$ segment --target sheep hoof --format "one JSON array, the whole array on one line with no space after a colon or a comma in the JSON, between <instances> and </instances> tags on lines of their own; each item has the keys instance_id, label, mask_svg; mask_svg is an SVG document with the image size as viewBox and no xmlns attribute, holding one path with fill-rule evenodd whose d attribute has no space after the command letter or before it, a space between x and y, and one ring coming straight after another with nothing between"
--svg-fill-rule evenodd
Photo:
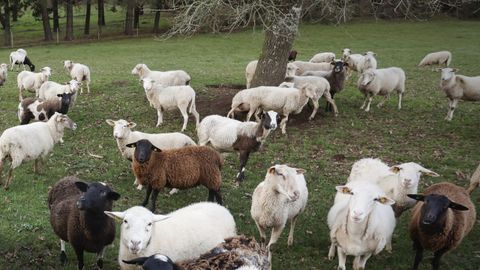
<instances>
[{"instance_id":1,"label":"sheep hoof","mask_svg":"<svg viewBox=\"0 0 480 270\"><path fill-rule=\"evenodd\" d=\"M143 189L143 185L140 185L140 184L135 188L138 190L142 190Z\"/></svg>"},{"instance_id":2,"label":"sheep hoof","mask_svg":"<svg viewBox=\"0 0 480 270\"><path fill-rule=\"evenodd\" d=\"M293 244L293 238L288 238L288 242L287 243L288 247L292 246Z\"/></svg>"},{"instance_id":3,"label":"sheep hoof","mask_svg":"<svg viewBox=\"0 0 480 270\"><path fill-rule=\"evenodd\" d=\"M62 265L62 266L66 264L67 258L66 253L63 251L61 251L60 257L60 261Z\"/></svg>"}]
</instances>

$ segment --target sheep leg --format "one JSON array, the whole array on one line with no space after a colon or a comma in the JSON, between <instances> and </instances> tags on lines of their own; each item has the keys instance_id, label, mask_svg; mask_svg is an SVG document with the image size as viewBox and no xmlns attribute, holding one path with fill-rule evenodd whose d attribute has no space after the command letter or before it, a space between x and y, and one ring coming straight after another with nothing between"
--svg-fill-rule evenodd
<instances>
[{"instance_id":1,"label":"sheep leg","mask_svg":"<svg viewBox=\"0 0 480 270\"><path fill-rule=\"evenodd\" d=\"M78 263L77 264L77 268L78 270L82 270L84 266L84 258L83 249L78 247L74 247L74 248L77 258Z\"/></svg>"},{"instance_id":2,"label":"sheep leg","mask_svg":"<svg viewBox=\"0 0 480 270\"><path fill-rule=\"evenodd\" d=\"M381 108L384 104L389 98L389 94L385 95L383 100L379 103L377 104L377 108Z\"/></svg>"},{"instance_id":3,"label":"sheep leg","mask_svg":"<svg viewBox=\"0 0 480 270\"><path fill-rule=\"evenodd\" d=\"M329 260L333 260L334 256L335 258L335 253L336 245L332 242L330 246L328 254L328 258Z\"/></svg>"},{"instance_id":4,"label":"sheep leg","mask_svg":"<svg viewBox=\"0 0 480 270\"><path fill-rule=\"evenodd\" d=\"M373 95L368 95L368 101L367 106L365 110L365 112L369 112L371 103L373 99Z\"/></svg>"},{"instance_id":5,"label":"sheep leg","mask_svg":"<svg viewBox=\"0 0 480 270\"><path fill-rule=\"evenodd\" d=\"M417 270L421 261L423 258L423 248L420 243L419 243L416 241L415 240L413 246L416 251L414 262L414 264L412 270Z\"/></svg>"},{"instance_id":6,"label":"sheep leg","mask_svg":"<svg viewBox=\"0 0 480 270\"><path fill-rule=\"evenodd\" d=\"M23 101L22 93L22 89L19 89L19 100L20 102Z\"/></svg>"},{"instance_id":7,"label":"sheep leg","mask_svg":"<svg viewBox=\"0 0 480 270\"><path fill-rule=\"evenodd\" d=\"M13 161L10 167L7 180L5 184L4 189L6 192L9 188L9 186L13 178L13 170L14 168Z\"/></svg>"},{"instance_id":8,"label":"sheep leg","mask_svg":"<svg viewBox=\"0 0 480 270\"><path fill-rule=\"evenodd\" d=\"M220 205L223 205L223 201L222 197L220 193L220 190L212 190L213 192L213 197L214 197L216 202Z\"/></svg>"},{"instance_id":9,"label":"sheep leg","mask_svg":"<svg viewBox=\"0 0 480 270\"><path fill-rule=\"evenodd\" d=\"M270 240L267 246L267 249L270 250L271 246L277 242L285 226L284 224L282 225L277 227L273 227L272 230Z\"/></svg>"},{"instance_id":10,"label":"sheep leg","mask_svg":"<svg viewBox=\"0 0 480 270\"><path fill-rule=\"evenodd\" d=\"M363 103L361 107L360 108L362 111L365 107L368 99L368 95L365 95L365 98Z\"/></svg>"},{"instance_id":11,"label":"sheep leg","mask_svg":"<svg viewBox=\"0 0 480 270\"><path fill-rule=\"evenodd\" d=\"M146 196L142 204L142 206L146 207L147 203L148 205L149 198L151 194L152 190L152 186L151 185L147 185L146 194Z\"/></svg>"},{"instance_id":12,"label":"sheep leg","mask_svg":"<svg viewBox=\"0 0 480 270\"><path fill-rule=\"evenodd\" d=\"M2 177L4 164L4 159L5 158L1 157L0 162L0 185L4 184L3 183Z\"/></svg>"},{"instance_id":13,"label":"sheep leg","mask_svg":"<svg viewBox=\"0 0 480 270\"><path fill-rule=\"evenodd\" d=\"M284 113L285 117L281 120L280 125L282 133L282 134L286 134L286 123L288 120L288 115L289 117L288 113Z\"/></svg>"},{"instance_id":14,"label":"sheep leg","mask_svg":"<svg viewBox=\"0 0 480 270\"><path fill-rule=\"evenodd\" d=\"M65 242L64 240L60 240L61 247L60 260L61 264L64 265L66 264L67 258L65 251Z\"/></svg>"},{"instance_id":15,"label":"sheep leg","mask_svg":"<svg viewBox=\"0 0 480 270\"><path fill-rule=\"evenodd\" d=\"M334 116L337 117L338 115L338 110L332 95L331 96L330 92L326 91L323 95L327 102L328 105L329 103L332 108L333 106Z\"/></svg>"},{"instance_id":16,"label":"sheep leg","mask_svg":"<svg viewBox=\"0 0 480 270\"><path fill-rule=\"evenodd\" d=\"M366 263L369 258L370 258L372 254L370 253L365 254L367 255L358 256L357 267L358 270L364 270L365 268ZM357 258L356 256L355 260Z\"/></svg>"},{"instance_id":17,"label":"sheep leg","mask_svg":"<svg viewBox=\"0 0 480 270\"><path fill-rule=\"evenodd\" d=\"M290 225L290 229L288 239L288 246L292 246L293 244L293 240L294 230L296 222L298 215L294 217L291 220Z\"/></svg>"},{"instance_id":18,"label":"sheep leg","mask_svg":"<svg viewBox=\"0 0 480 270\"><path fill-rule=\"evenodd\" d=\"M338 270L346 270L346 265L345 267L346 261L346 255L342 248L341 247L337 247L338 259Z\"/></svg>"},{"instance_id":19,"label":"sheep leg","mask_svg":"<svg viewBox=\"0 0 480 270\"><path fill-rule=\"evenodd\" d=\"M236 182L237 186L244 180L245 176L245 167L249 158L250 151L240 151L240 169L238 173L237 172Z\"/></svg>"},{"instance_id":20,"label":"sheep leg","mask_svg":"<svg viewBox=\"0 0 480 270\"><path fill-rule=\"evenodd\" d=\"M432 270L437 270L439 269L441 257L446 253L446 250L444 249L442 249L435 252L434 253L434 257L432 261Z\"/></svg>"},{"instance_id":21,"label":"sheep leg","mask_svg":"<svg viewBox=\"0 0 480 270\"><path fill-rule=\"evenodd\" d=\"M256 111L258 109L253 108L253 106L250 106L250 109L247 115L246 120L246 121L250 121L250 120L252 116Z\"/></svg>"},{"instance_id":22,"label":"sheep leg","mask_svg":"<svg viewBox=\"0 0 480 270\"><path fill-rule=\"evenodd\" d=\"M157 109L157 116L158 118L157 122L156 127L160 126L163 122L163 113L162 108L158 108L160 109Z\"/></svg>"},{"instance_id":23,"label":"sheep leg","mask_svg":"<svg viewBox=\"0 0 480 270\"><path fill-rule=\"evenodd\" d=\"M264 244L266 241L266 228L262 226L256 221L255 222L255 223L259 232L261 239L261 240Z\"/></svg>"},{"instance_id":24,"label":"sheep leg","mask_svg":"<svg viewBox=\"0 0 480 270\"><path fill-rule=\"evenodd\" d=\"M397 95L399 95L398 100L398 109L400 110L401 109L401 105L403 93L401 92Z\"/></svg>"},{"instance_id":25,"label":"sheep leg","mask_svg":"<svg viewBox=\"0 0 480 270\"><path fill-rule=\"evenodd\" d=\"M151 203L151 209L150 209L152 213L154 213L156 208L156 202L159 192L159 190L155 189L153 191Z\"/></svg>"},{"instance_id":26,"label":"sheep leg","mask_svg":"<svg viewBox=\"0 0 480 270\"><path fill-rule=\"evenodd\" d=\"M312 120L315 116L318 110L319 106L319 103L317 98L316 100L312 100L313 104L314 107L311 116L310 114L309 120Z\"/></svg>"},{"instance_id":27,"label":"sheep leg","mask_svg":"<svg viewBox=\"0 0 480 270\"><path fill-rule=\"evenodd\" d=\"M178 107L182 115L184 122L183 120L183 125L181 130L182 132L186 129L188 121L188 117L187 110L188 103L186 104L179 104Z\"/></svg>"},{"instance_id":28,"label":"sheep leg","mask_svg":"<svg viewBox=\"0 0 480 270\"><path fill-rule=\"evenodd\" d=\"M87 89L87 93L90 93L89 82L87 81L86 85Z\"/></svg>"},{"instance_id":29,"label":"sheep leg","mask_svg":"<svg viewBox=\"0 0 480 270\"><path fill-rule=\"evenodd\" d=\"M451 121L453 117L454 111L457 106L458 102L458 99L454 99L449 102L449 112L447 113L447 117L445 118L447 121Z\"/></svg>"},{"instance_id":30,"label":"sheep leg","mask_svg":"<svg viewBox=\"0 0 480 270\"><path fill-rule=\"evenodd\" d=\"M103 269L103 259L106 248L105 246L98 254L97 252L97 265L99 269Z\"/></svg>"},{"instance_id":31,"label":"sheep leg","mask_svg":"<svg viewBox=\"0 0 480 270\"><path fill-rule=\"evenodd\" d=\"M332 107L331 103L332 104L328 99L325 95L327 94L325 92L324 95L326 97L327 101L327 103L325 109L326 112L332 111ZM335 92L331 92L331 94L329 91L329 95L331 95L331 99L333 100L334 98ZM336 108L336 105L333 107Z\"/></svg>"},{"instance_id":32,"label":"sheep leg","mask_svg":"<svg viewBox=\"0 0 480 270\"><path fill-rule=\"evenodd\" d=\"M38 159L37 158L34 162L34 172L35 174L39 174L39 170L40 164L39 166L40 160Z\"/></svg>"}]
</instances>

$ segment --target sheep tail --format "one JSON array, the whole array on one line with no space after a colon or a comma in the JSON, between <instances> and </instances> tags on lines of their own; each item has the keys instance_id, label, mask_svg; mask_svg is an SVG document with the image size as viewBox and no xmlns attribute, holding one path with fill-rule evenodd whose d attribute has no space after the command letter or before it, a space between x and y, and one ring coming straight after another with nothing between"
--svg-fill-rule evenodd
<instances>
[{"instance_id":1,"label":"sheep tail","mask_svg":"<svg viewBox=\"0 0 480 270\"><path fill-rule=\"evenodd\" d=\"M476 169L472 176L470 180L470 185L467 190L468 194L471 194L480 184L480 164Z\"/></svg>"}]
</instances>

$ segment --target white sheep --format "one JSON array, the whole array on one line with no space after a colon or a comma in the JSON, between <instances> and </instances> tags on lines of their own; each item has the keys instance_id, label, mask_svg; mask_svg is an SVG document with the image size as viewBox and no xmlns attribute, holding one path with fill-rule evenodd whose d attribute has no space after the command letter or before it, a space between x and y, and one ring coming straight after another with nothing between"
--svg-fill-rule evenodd
<instances>
[{"instance_id":1,"label":"white sheep","mask_svg":"<svg viewBox=\"0 0 480 270\"><path fill-rule=\"evenodd\" d=\"M376 54L376 53L369 51L368 51L363 54L348 54L345 58L345 62L348 64L349 68L360 73L362 73L369 68L377 69L377 62L375 58Z\"/></svg>"},{"instance_id":2,"label":"white sheep","mask_svg":"<svg viewBox=\"0 0 480 270\"><path fill-rule=\"evenodd\" d=\"M28 58L27 56L27 52L23 49L17 49L19 50L10 53L10 58L9 56L10 61L11 69L12 71L15 64L19 65L17 66L23 65L23 70L25 70L25 65L28 65L31 71L33 72L35 69L35 67ZM18 66L17 68L18 71Z\"/></svg>"},{"instance_id":3,"label":"white sheep","mask_svg":"<svg viewBox=\"0 0 480 270\"><path fill-rule=\"evenodd\" d=\"M21 71L17 76L17 83L19 90L19 100L21 101L23 100L22 93L23 90L27 90L31 92L35 92L38 98L38 91L44 82L48 81L51 74L51 67L43 67L40 72L36 73L28 71Z\"/></svg>"},{"instance_id":4,"label":"white sheep","mask_svg":"<svg viewBox=\"0 0 480 270\"><path fill-rule=\"evenodd\" d=\"M348 48L344 48L342 51L342 60L343 60L345 61L347 56L350 55L351 55L351 50Z\"/></svg>"},{"instance_id":5,"label":"white sheep","mask_svg":"<svg viewBox=\"0 0 480 270\"><path fill-rule=\"evenodd\" d=\"M0 63L0 86L3 86L5 84L8 74L8 65L6 63L2 63L1 65Z\"/></svg>"},{"instance_id":6,"label":"white sheep","mask_svg":"<svg viewBox=\"0 0 480 270\"><path fill-rule=\"evenodd\" d=\"M265 178L255 189L252 195L252 203L250 213L256 224L263 242L266 242L266 235L265 230L272 227L272 233L266 249L270 249L271 245L275 244L280 236L286 224L287 220L290 221L290 230L288 238L288 246L293 245L293 237L295 225L297 218L305 209L308 198L308 191L304 176L305 171L302 169L293 168L286 165L274 165L268 169Z\"/></svg>"},{"instance_id":7,"label":"white sheep","mask_svg":"<svg viewBox=\"0 0 480 270\"><path fill-rule=\"evenodd\" d=\"M376 55L375 53L367 52L364 56L362 71L364 71L368 69L377 69L377 65L378 65L377 61L375 57Z\"/></svg>"},{"instance_id":8,"label":"white sheep","mask_svg":"<svg viewBox=\"0 0 480 270\"><path fill-rule=\"evenodd\" d=\"M35 174L39 172L39 163L45 159L53 149L54 145L61 140L64 134L64 128L75 130L77 125L66 115L56 113L46 122L38 122L16 126L6 129L0 137L0 184L2 183L1 178L5 159L9 157L11 161L8 179L3 189L7 190L10 183L13 177L13 170L25 161L35 160L34 169Z\"/></svg>"},{"instance_id":9,"label":"white sheep","mask_svg":"<svg viewBox=\"0 0 480 270\"><path fill-rule=\"evenodd\" d=\"M420 67L430 65L436 65L440 66L449 67L450 64L452 60L452 56L451 52L447 51L440 51L438 52L433 52L428 54L422 59L418 65Z\"/></svg>"},{"instance_id":10,"label":"white sheep","mask_svg":"<svg viewBox=\"0 0 480 270\"><path fill-rule=\"evenodd\" d=\"M446 95L449 101L449 109L445 118L445 120L452 121L454 111L458 104L459 100L470 101L480 101L480 76L472 77L461 75L454 74L458 71L458 69L452 68L442 68L441 71L441 78L440 87Z\"/></svg>"},{"instance_id":11,"label":"white sheep","mask_svg":"<svg viewBox=\"0 0 480 270\"><path fill-rule=\"evenodd\" d=\"M389 97L392 92L396 90L398 94L398 109L401 109L402 96L405 90L405 79L406 79L404 71L400 68L396 67L389 67L391 68L377 69L369 69L363 72L359 78L357 83L358 89L365 95L365 99L360 109L365 108L366 113L370 110L370 106L374 96L379 95L384 96L384 99L376 106L380 108Z\"/></svg>"},{"instance_id":12,"label":"white sheep","mask_svg":"<svg viewBox=\"0 0 480 270\"><path fill-rule=\"evenodd\" d=\"M313 56L310 60L309 62L316 63L326 62L329 63L335 59L335 53L331 52L321 52L323 53L318 53Z\"/></svg>"},{"instance_id":13,"label":"white sheep","mask_svg":"<svg viewBox=\"0 0 480 270\"><path fill-rule=\"evenodd\" d=\"M73 107L76 100L77 94L81 84L75 80L71 80L63 85L52 81L48 81L42 84L38 92L38 98L45 100L54 99L58 99L58 95L66 93L73 93L70 104L70 108Z\"/></svg>"},{"instance_id":14,"label":"white sheep","mask_svg":"<svg viewBox=\"0 0 480 270\"><path fill-rule=\"evenodd\" d=\"M225 238L236 236L236 226L233 217L226 208L215 203L205 202L190 205L165 215L155 215L146 208L138 206L134 206L123 212L112 212L104 211L107 215L118 220L122 223L121 228L120 244L118 260L121 270L132 269L137 269L132 265L125 264L122 260L131 260L135 258L149 256L158 253L166 255L171 258L173 262L194 259L223 242Z\"/></svg>"},{"instance_id":15,"label":"white sheep","mask_svg":"<svg viewBox=\"0 0 480 270\"><path fill-rule=\"evenodd\" d=\"M86 82L87 92L90 93L90 90L89 85L91 81L90 71L89 67L83 64L78 63L74 63L74 62L70 60L66 60L65 59L64 64L65 69L69 72L71 78L81 83L82 83L80 90L81 90L80 93L83 93L83 82Z\"/></svg>"},{"instance_id":16,"label":"white sheep","mask_svg":"<svg viewBox=\"0 0 480 270\"><path fill-rule=\"evenodd\" d=\"M298 68L295 73L294 75L301 75L307 71L329 71L333 69L333 66L329 63L331 62L325 63L314 63L302 61L293 61L295 62L291 62Z\"/></svg>"},{"instance_id":17,"label":"white sheep","mask_svg":"<svg viewBox=\"0 0 480 270\"><path fill-rule=\"evenodd\" d=\"M246 82L246 87L247 89L251 87L251 83L253 79L253 77L255 73L258 62L258 60L253 60L247 64L245 72ZM295 72L297 68L293 63L288 63L287 66L286 73L286 77L289 77L294 75L296 74L292 72Z\"/></svg>"},{"instance_id":18,"label":"white sheep","mask_svg":"<svg viewBox=\"0 0 480 270\"><path fill-rule=\"evenodd\" d=\"M343 186L336 186L337 193L334 204L329 211L327 219L328 226L330 230L330 238L331 244L328 255L329 260L334 259L336 247L338 254L338 270L346 270L345 264L347 255L355 256L353 263L353 269L365 269L366 262L372 255L377 254L383 250L392 237L396 222L392 208L389 206L395 203L392 199L388 198L380 187L369 182L363 181L350 182Z\"/></svg>"},{"instance_id":19,"label":"white sheep","mask_svg":"<svg viewBox=\"0 0 480 270\"><path fill-rule=\"evenodd\" d=\"M157 111L158 120L156 126L160 126L163 122L163 111L170 111L179 108L184 120L181 131L186 130L188 119L188 113L193 114L196 121L196 126L198 126L200 116L196 110L195 99L195 92L193 88L188 85L180 86L166 86L150 78L144 78L142 81L147 98L149 101Z\"/></svg>"},{"instance_id":20,"label":"white sheep","mask_svg":"<svg viewBox=\"0 0 480 270\"><path fill-rule=\"evenodd\" d=\"M153 71L148 68L146 64L137 64L131 72L134 75L138 75L141 80L146 79L144 78L149 78L165 86L171 86L190 85L191 78L189 74L182 70L164 71Z\"/></svg>"}]
</instances>

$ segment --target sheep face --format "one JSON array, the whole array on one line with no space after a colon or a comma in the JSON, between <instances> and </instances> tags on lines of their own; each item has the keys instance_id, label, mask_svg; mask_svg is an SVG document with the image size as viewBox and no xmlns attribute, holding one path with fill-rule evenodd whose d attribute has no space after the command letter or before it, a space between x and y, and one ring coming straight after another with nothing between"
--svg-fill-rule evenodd
<instances>
[{"instance_id":1,"label":"sheep face","mask_svg":"<svg viewBox=\"0 0 480 270\"><path fill-rule=\"evenodd\" d=\"M347 63L340 60L341 61L337 61L333 60L332 62L331 60L331 65L335 66L333 68L333 72L335 73L339 73L343 71L348 65Z\"/></svg>"},{"instance_id":2,"label":"sheep face","mask_svg":"<svg viewBox=\"0 0 480 270\"><path fill-rule=\"evenodd\" d=\"M348 211L348 216L351 221L356 223L360 223L366 220L366 219L370 214L376 204L393 205L395 201L385 196L384 192L378 187L368 182L356 182L352 186L351 183L343 186L337 186L336 189L339 192L346 195L350 195L351 197L349 201Z\"/></svg>"},{"instance_id":3,"label":"sheep face","mask_svg":"<svg viewBox=\"0 0 480 270\"><path fill-rule=\"evenodd\" d=\"M286 78L290 78L294 76L295 76L296 73L299 68L296 65L292 63L288 63L287 65L286 74Z\"/></svg>"},{"instance_id":4,"label":"sheep face","mask_svg":"<svg viewBox=\"0 0 480 270\"><path fill-rule=\"evenodd\" d=\"M120 194L112 190L106 185L102 183L93 183L89 184L78 180L75 184L78 189L84 193L79 199L76 204L78 209L80 210L98 213L100 214L107 210L112 209L112 205L114 200L118 200L120 198Z\"/></svg>"},{"instance_id":5,"label":"sheep face","mask_svg":"<svg viewBox=\"0 0 480 270\"><path fill-rule=\"evenodd\" d=\"M284 195L288 201L293 202L297 200L300 196L300 192L299 188L297 184L296 176L305 172L303 169L298 169L290 167L286 165L274 165L268 169L266 177L266 181L270 183L278 193Z\"/></svg>"},{"instance_id":6,"label":"sheep face","mask_svg":"<svg viewBox=\"0 0 480 270\"><path fill-rule=\"evenodd\" d=\"M69 107L70 104L72 100L72 96L76 93L62 93L64 94L59 94L56 96L61 98L61 102L62 106Z\"/></svg>"},{"instance_id":7,"label":"sheep face","mask_svg":"<svg viewBox=\"0 0 480 270\"><path fill-rule=\"evenodd\" d=\"M143 139L133 143L128 144L125 146L131 148L135 147L134 156L135 160L140 163L143 164L149 161L151 155L153 151L157 152L161 152L161 150L156 147L149 141L145 139Z\"/></svg>"},{"instance_id":8,"label":"sheep face","mask_svg":"<svg viewBox=\"0 0 480 270\"><path fill-rule=\"evenodd\" d=\"M170 258L164 255L158 254L147 257L141 257L128 261L122 260L124 263L129 264L141 265L144 270L174 270L178 269Z\"/></svg>"},{"instance_id":9,"label":"sheep face","mask_svg":"<svg viewBox=\"0 0 480 270\"><path fill-rule=\"evenodd\" d=\"M21 48L16 51L19 53L25 55L27 55L27 53L23 48L22 50Z\"/></svg>"},{"instance_id":10,"label":"sheep face","mask_svg":"<svg viewBox=\"0 0 480 270\"><path fill-rule=\"evenodd\" d=\"M365 87L371 83L375 78L376 75L374 71L370 69L364 71L361 76L359 82L360 82L360 86Z\"/></svg>"},{"instance_id":11,"label":"sheep face","mask_svg":"<svg viewBox=\"0 0 480 270\"><path fill-rule=\"evenodd\" d=\"M69 72L73 66L73 62L70 60L65 60L64 63L64 68L68 70Z\"/></svg>"},{"instance_id":12,"label":"sheep face","mask_svg":"<svg viewBox=\"0 0 480 270\"><path fill-rule=\"evenodd\" d=\"M448 81L452 79L455 75L455 71L456 73L458 70L454 68L444 68L439 70L441 70L441 80L444 81Z\"/></svg>"},{"instance_id":13,"label":"sheep face","mask_svg":"<svg viewBox=\"0 0 480 270\"><path fill-rule=\"evenodd\" d=\"M72 80L68 82L67 85L69 85L69 88L71 92L69 93L74 93L80 89L81 83L75 80Z\"/></svg>"},{"instance_id":14,"label":"sheep face","mask_svg":"<svg viewBox=\"0 0 480 270\"><path fill-rule=\"evenodd\" d=\"M123 139L127 138L132 128L136 127L136 123L132 122L127 122L126 120L120 119L116 121L110 120L112 119L107 119L106 122L110 125L114 127L113 132L113 136L117 139Z\"/></svg>"},{"instance_id":15,"label":"sheep face","mask_svg":"<svg viewBox=\"0 0 480 270\"><path fill-rule=\"evenodd\" d=\"M137 75L141 76L146 66L145 64L138 64L132 69L131 74L136 75Z\"/></svg>"},{"instance_id":16,"label":"sheep face","mask_svg":"<svg viewBox=\"0 0 480 270\"><path fill-rule=\"evenodd\" d=\"M408 194L407 196L415 200L424 202L421 209L421 214L419 222L420 227L427 229L430 231L441 225L445 218L449 208L453 210L462 211L466 211L470 209L460 204L450 201L446 196L437 194L422 195L420 194Z\"/></svg>"},{"instance_id":17,"label":"sheep face","mask_svg":"<svg viewBox=\"0 0 480 270\"><path fill-rule=\"evenodd\" d=\"M143 79L141 80L140 81L141 85L142 84L145 91L146 92L151 91L155 83L155 81L150 79Z\"/></svg>"},{"instance_id":18,"label":"sheep face","mask_svg":"<svg viewBox=\"0 0 480 270\"><path fill-rule=\"evenodd\" d=\"M130 208L123 212L114 212L104 211L105 214L121 222L121 244L128 248L128 249L133 255L143 251L150 243L154 234L154 224L169 217L167 216L154 214L146 208L138 206Z\"/></svg>"},{"instance_id":19,"label":"sheep face","mask_svg":"<svg viewBox=\"0 0 480 270\"><path fill-rule=\"evenodd\" d=\"M261 125L264 127L262 128L274 130L277 128L277 124L278 118L279 116L277 112L273 111L267 111L269 112L265 112L262 114Z\"/></svg>"},{"instance_id":20,"label":"sheep face","mask_svg":"<svg viewBox=\"0 0 480 270\"><path fill-rule=\"evenodd\" d=\"M419 181L421 176L424 175L436 177L440 175L435 172L425 168L418 164L413 162L408 162L410 163L406 163L390 167L391 171L398 174L399 183L402 187L407 188L418 187Z\"/></svg>"},{"instance_id":21,"label":"sheep face","mask_svg":"<svg viewBox=\"0 0 480 270\"><path fill-rule=\"evenodd\" d=\"M344 59L351 54L351 50L348 48L344 48L342 51L342 55Z\"/></svg>"},{"instance_id":22,"label":"sheep face","mask_svg":"<svg viewBox=\"0 0 480 270\"><path fill-rule=\"evenodd\" d=\"M56 123L57 129L58 127L67 128L73 130L75 130L77 127L76 123L75 123L66 115L56 112L52 117Z\"/></svg>"},{"instance_id":23,"label":"sheep face","mask_svg":"<svg viewBox=\"0 0 480 270\"><path fill-rule=\"evenodd\" d=\"M51 76L51 68L49 67L44 67L41 69L41 73L48 78Z\"/></svg>"}]
</instances>

